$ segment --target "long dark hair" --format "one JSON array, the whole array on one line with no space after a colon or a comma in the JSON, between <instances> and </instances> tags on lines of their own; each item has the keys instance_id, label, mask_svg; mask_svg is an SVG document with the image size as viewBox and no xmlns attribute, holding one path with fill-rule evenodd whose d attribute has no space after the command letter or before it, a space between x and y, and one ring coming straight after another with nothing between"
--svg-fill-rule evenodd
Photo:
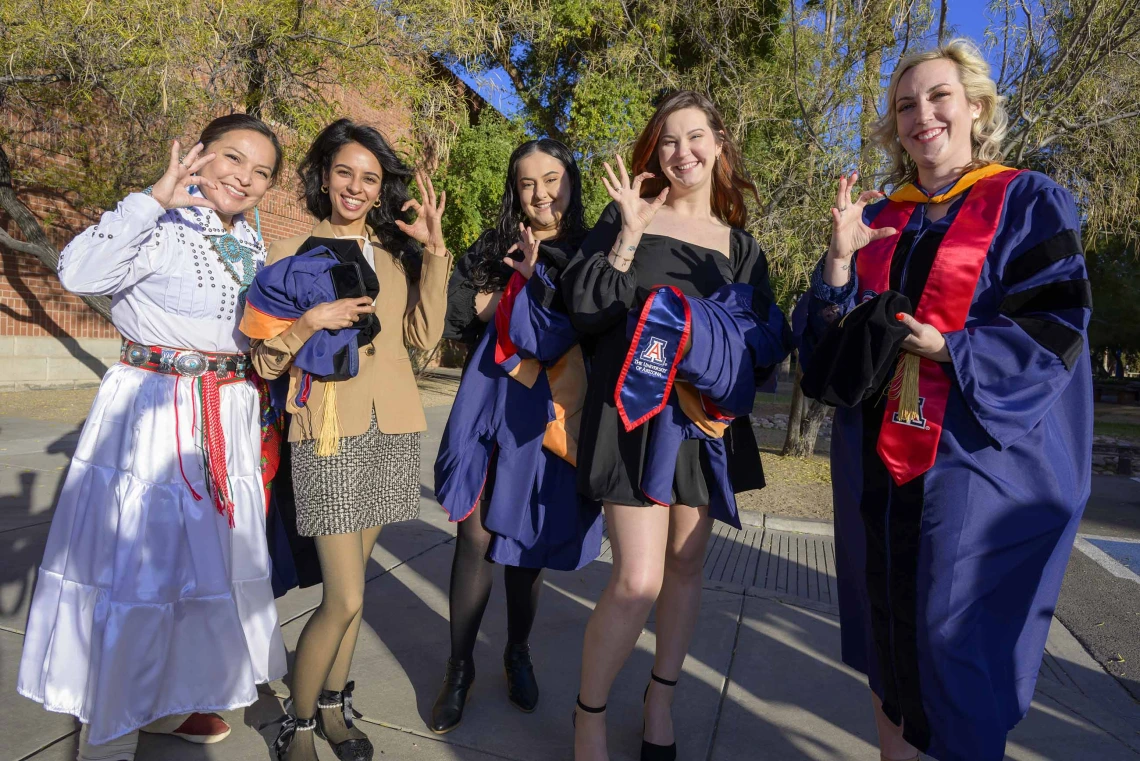
<instances>
[{"instance_id":1,"label":"long dark hair","mask_svg":"<svg viewBox=\"0 0 1140 761\"><path fill-rule=\"evenodd\" d=\"M235 113L214 119L205 127L200 136L198 142L207 147L229 132L241 130L249 130L260 134L269 139L275 151L275 160L271 175L271 181L276 180L283 161L283 153L281 145L276 135L266 123L255 117L242 113Z\"/></svg>"},{"instance_id":2,"label":"long dark hair","mask_svg":"<svg viewBox=\"0 0 1140 761\"><path fill-rule=\"evenodd\" d=\"M508 248L519 240L519 223L527 223L517 191L518 164L523 158L540 151L559 161L564 167L571 184L569 204L561 220L558 238L576 245L584 235L586 230L582 197L580 171L572 153L566 145L550 137L525 142L516 148L510 156L498 218L494 227L484 232L474 244L470 279L479 291L498 290L504 288L513 271L502 262Z\"/></svg>"},{"instance_id":3,"label":"long dark hair","mask_svg":"<svg viewBox=\"0 0 1140 761\"><path fill-rule=\"evenodd\" d=\"M715 104L706 96L692 90L683 90L664 97L634 145L631 177L647 171L656 175L642 183L642 197L653 197L660 193L668 183L659 163L657 149L665 122L672 113L687 108L696 108L705 114L722 151L714 166L711 204L714 215L727 224L739 228L745 227L748 213L742 192L749 191L760 204L755 186L746 176L740 154Z\"/></svg>"},{"instance_id":4,"label":"long dark hair","mask_svg":"<svg viewBox=\"0 0 1140 761\"><path fill-rule=\"evenodd\" d=\"M418 280L422 259L422 252L418 243L401 231L394 222L398 219L409 223L409 214L400 210L409 197L408 182L414 173L398 156L381 133L373 127L355 123L345 117L326 126L316 138L297 169L303 188L303 198L309 212L318 219L323 220L331 216L332 204L327 192L322 189L336 153L348 143L357 143L373 154L382 168L382 176L379 205L369 209L366 219L387 251L397 257L410 279Z\"/></svg>"}]
</instances>

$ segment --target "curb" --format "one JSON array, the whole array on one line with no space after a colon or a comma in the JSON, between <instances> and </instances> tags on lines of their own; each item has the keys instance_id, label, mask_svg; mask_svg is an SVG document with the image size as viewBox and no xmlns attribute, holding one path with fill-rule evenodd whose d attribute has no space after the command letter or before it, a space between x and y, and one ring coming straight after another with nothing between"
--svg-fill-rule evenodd
<instances>
[{"instance_id":1,"label":"curb","mask_svg":"<svg viewBox=\"0 0 1140 761\"><path fill-rule=\"evenodd\" d=\"M746 513L742 511L739 516L742 524L774 531L808 534L812 535L834 537L834 529L832 521L792 517L762 513Z\"/></svg>"}]
</instances>

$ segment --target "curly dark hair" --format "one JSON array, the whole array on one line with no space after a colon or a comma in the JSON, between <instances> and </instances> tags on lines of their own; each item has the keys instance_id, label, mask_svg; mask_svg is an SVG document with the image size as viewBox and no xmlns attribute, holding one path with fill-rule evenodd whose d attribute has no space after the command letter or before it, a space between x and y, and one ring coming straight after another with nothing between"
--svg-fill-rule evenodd
<instances>
[{"instance_id":1,"label":"curly dark hair","mask_svg":"<svg viewBox=\"0 0 1140 761\"><path fill-rule=\"evenodd\" d=\"M410 223L410 214L400 210L409 198L408 183L414 172L398 156L385 138L377 129L342 118L326 126L316 138L296 170L303 186L302 197L309 212L318 219L326 219L331 216L332 204L327 192L321 191L336 153L347 144L357 143L373 154L382 168L382 177L379 204L368 211L366 222L375 232L384 248L397 257L409 279L418 280L422 261L422 251L419 243L402 232L395 224L396 219Z\"/></svg>"},{"instance_id":2,"label":"curly dark hair","mask_svg":"<svg viewBox=\"0 0 1140 761\"><path fill-rule=\"evenodd\" d=\"M519 222L526 223L526 219L517 192L518 163L525 157L540 151L558 160L564 167L571 183L571 193L568 207L562 218L558 239L577 244L586 233L580 172L573 154L566 145L550 137L524 142L512 152L509 160L499 215L495 226L485 231L472 247L471 281L477 290L486 291L503 289L514 271L502 262L507 249L519 240Z\"/></svg>"}]
</instances>

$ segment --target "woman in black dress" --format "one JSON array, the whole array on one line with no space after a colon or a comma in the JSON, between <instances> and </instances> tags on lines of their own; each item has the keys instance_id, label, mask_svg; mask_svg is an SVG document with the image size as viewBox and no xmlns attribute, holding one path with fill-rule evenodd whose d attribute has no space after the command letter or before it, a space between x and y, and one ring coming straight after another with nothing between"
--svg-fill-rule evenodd
<instances>
[{"instance_id":1,"label":"woman in black dress","mask_svg":"<svg viewBox=\"0 0 1140 761\"><path fill-rule=\"evenodd\" d=\"M746 283L770 300L766 261L755 240L745 231L746 213L743 191L756 192L742 173L739 155L713 103L696 92L680 92L665 98L635 144L632 182L619 156L616 174L608 164L606 187L612 200L563 276L562 282L573 325L596 341L580 436L577 483L585 496L603 501L614 561L612 576L586 627L575 736L575 758L581 761L607 759L604 708L613 681L636 644L653 604L657 605L655 663L645 698L642 760L676 758L671 703L699 612L702 562L712 526L708 505L717 482L701 440L684 440L678 455L671 506L656 505L639 489L646 460L646 425L626 433L614 401L614 390L630 345L626 322L630 311L639 312L653 286L673 285L690 297L708 297L728 283ZM760 487L763 480L757 445L746 416L730 426L725 436L732 484L736 492Z\"/></svg>"}]
</instances>

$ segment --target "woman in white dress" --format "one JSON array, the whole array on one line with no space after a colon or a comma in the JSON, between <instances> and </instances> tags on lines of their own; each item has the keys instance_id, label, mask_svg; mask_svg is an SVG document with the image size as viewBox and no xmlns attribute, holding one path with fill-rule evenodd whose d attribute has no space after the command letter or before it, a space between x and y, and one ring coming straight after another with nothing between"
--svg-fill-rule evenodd
<instances>
[{"instance_id":1,"label":"woman in white dress","mask_svg":"<svg viewBox=\"0 0 1140 761\"><path fill-rule=\"evenodd\" d=\"M258 204L281 169L281 148L271 129L257 119L237 113L211 122L185 158L175 141L166 174L147 191L131 194L63 249L59 271L61 283L74 294L113 294L112 320L124 339L122 361L107 370L82 432L54 514L28 622L18 682L19 692L53 711L73 714L83 722L79 761L133 761L139 729L172 734L194 742L217 742L230 728L212 712L253 704L257 685L282 676L287 666L271 588L261 473L259 393L248 373L248 341L237 329L244 306L244 291L266 256L263 242L243 215Z\"/></svg>"}]
</instances>

